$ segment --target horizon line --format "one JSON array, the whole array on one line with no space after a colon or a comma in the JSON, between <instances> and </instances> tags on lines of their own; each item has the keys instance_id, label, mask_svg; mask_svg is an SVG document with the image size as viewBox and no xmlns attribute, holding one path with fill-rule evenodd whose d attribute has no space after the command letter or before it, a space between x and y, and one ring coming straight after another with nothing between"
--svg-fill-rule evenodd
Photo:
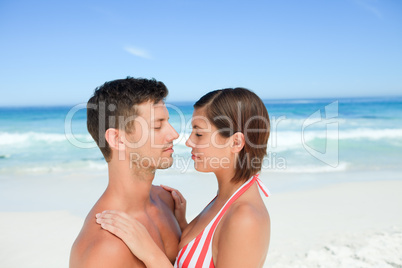
<instances>
[{"instance_id":1,"label":"horizon line","mask_svg":"<svg viewBox=\"0 0 402 268\"><path fill-rule=\"evenodd\" d=\"M329 100L335 101L333 100L364 99L389 99L398 98L396 99L402 98L402 95L378 95L376 96L363 96L341 97L317 97L295 98L260 98L264 103L269 102L289 101L290 104L293 101ZM41 108L64 107L69 107L84 103L88 103L86 101L72 104L8 104L6 105L0 104L0 108ZM198 100L169 100L167 101L165 100L166 103L179 104L193 104Z\"/></svg>"}]
</instances>

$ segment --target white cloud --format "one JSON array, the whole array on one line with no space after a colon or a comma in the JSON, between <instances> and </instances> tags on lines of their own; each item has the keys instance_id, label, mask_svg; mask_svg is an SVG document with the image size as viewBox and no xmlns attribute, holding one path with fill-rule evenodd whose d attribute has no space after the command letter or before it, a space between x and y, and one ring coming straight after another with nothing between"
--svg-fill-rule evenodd
<instances>
[{"instance_id":1,"label":"white cloud","mask_svg":"<svg viewBox=\"0 0 402 268\"><path fill-rule=\"evenodd\" d=\"M131 46L127 46L123 49L132 55L147 59L152 59L152 57L148 51L146 51L146 50Z\"/></svg>"}]
</instances>

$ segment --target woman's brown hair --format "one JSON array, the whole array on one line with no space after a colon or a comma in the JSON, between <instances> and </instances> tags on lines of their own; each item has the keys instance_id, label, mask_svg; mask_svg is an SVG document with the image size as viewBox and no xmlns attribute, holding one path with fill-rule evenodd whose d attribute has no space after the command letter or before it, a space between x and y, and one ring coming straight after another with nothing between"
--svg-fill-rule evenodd
<instances>
[{"instance_id":1,"label":"woman's brown hair","mask_svg":"<svg viewBox=\"0 0 402 268\"><path fill-rule=\"evenodd\" d=\"M262 101L256 94L249 90L244 88L228 88L226 89L216 90L208 93L202 97L194 104L194 108L205 108L206 115L208 119L218 130L220 135L227 138L238 132L243 133L245 140L245 144L238 156L235 165L235 174L231 181L235 183L244 181L261 170L264 156L267 154L267 144L270 132L270 123L267 109Z\"/></svg>"}]
</instances>

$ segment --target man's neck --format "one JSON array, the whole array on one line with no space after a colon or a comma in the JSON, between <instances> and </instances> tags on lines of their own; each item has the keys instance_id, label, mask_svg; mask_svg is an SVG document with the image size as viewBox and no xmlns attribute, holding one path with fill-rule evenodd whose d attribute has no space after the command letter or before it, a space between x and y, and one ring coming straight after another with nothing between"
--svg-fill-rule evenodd
<instances>
[{"instance_id":1,"label":"man's neck","mask_svg":"<svg viewBox=\"0 0 402 268\"><path fill-rule=\"evenodd\" d=\"M130 168L129 164L124 161L120 161L118 162L113 162L108 164L109 170L109 183L107 188L105 194L111 195L114 201L115 200L122 205L121 209L127 212L144 211L147 205L151 205L151 201L150 193L155 173L153 170L145 169L138 169Z\"/></svg>"}]
</instances>

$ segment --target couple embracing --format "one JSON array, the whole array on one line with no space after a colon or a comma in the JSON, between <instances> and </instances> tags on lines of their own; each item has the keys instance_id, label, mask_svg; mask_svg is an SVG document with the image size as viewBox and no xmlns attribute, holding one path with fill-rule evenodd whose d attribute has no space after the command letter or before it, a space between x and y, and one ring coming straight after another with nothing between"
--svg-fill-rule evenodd
<instances>
[{"instance_id":1,"label":"couple embracing","mask_svg":"<svg viewBox=\"0 0 402 268\"><path fill-rule=\"evenodd\" d=\"M168 91L164 83L154 80L129 78L107 82L95 90L87 105L87 127L107 161L109 181L107 188L87 216L82 229L72 247L70 258L70 268L90 267L153 267L157 268L172 267L237 267L263 267L268 249L270 237L270 218L258 188L268 197L268 192L258 177L266 151L269 134L269 117L265 106L257 95L244 88L230 88L209 92L195 103L192 121L192 131L186 143L190 149L195 169L200 172L214 172L218 185L217 196L188 224L185 217L186 200L178 190L169 187L152 185L156 170L169 168L172 164L173 142L179 135L169 122L169 113L164 103Z\"/></svg>"}]
</instances>

